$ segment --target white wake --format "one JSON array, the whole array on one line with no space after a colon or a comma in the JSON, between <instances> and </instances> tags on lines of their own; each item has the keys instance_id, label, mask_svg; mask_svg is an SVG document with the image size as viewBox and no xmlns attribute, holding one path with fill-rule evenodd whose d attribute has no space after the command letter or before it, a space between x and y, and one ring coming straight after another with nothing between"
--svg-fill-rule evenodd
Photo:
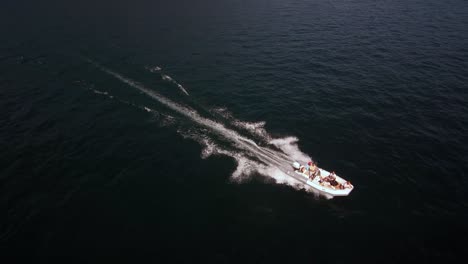
<instances>
[{"instance_id":1,"label":"white wake","mask_svg":"<svg viewBox=\"0 0 468 264\"><path fill-rule=\"evenodd\" d=\"M239 181L255 172L271 177L277 182L290 185L301 189L305 186L285 173L290 169L290 164L295 160L305 161L312 159L300 150L297 144L298 139L293 137L274 139L268 134L264 128L265 122L251 123L243 123L239 120L234 119L230 121L234 126L245 129L261 137L271 145L277 148L272 148L265 146L259 146L251 139L244 136L220 123L200 115L195 109L175 102L135 81L100 65L90 60L88 60L101 70L128 85L147 95L168 108L189 119L200 126L231 143L233 150L224 149L216 144L209 135L194 131L178 130L179 133L185 137L193 139L203 146L201 157L206 158L212 155L226 155L234 158L238 164L237 168L232 175L232 180ZM156 111L146 107L139 107L148 112Z\"/></svg>"},{"instance_id":2,"label":"white wake","mask_svg":"<svg viewBox=\"0 0 468 264\"><path fill-rule=\"evenodd\" d=\"M189 95L188 91L179 83L171 77L168 75L161 72L162 70L162 68L158 66L152 67L147 66L145 67L149 72L154 73L160 73L162 80L169 82L177 86L181 92L182 92L186 95Z\"/></svg>"}]
</instances>

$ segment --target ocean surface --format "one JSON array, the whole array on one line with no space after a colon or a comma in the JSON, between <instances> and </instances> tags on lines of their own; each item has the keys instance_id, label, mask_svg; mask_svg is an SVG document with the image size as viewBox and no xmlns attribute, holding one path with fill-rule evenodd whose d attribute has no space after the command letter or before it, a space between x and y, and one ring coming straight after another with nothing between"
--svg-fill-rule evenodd
<instances>
[{"instance_id":1,"label":"ocean surface","mask_svg":"<svg viewBox=\"0 0 468 264\"><path fill-rule=\"evenodd\" d=\"M50 1L4 0L0 9L0 256L4 259L46 260L61 255L81 263L113 256L132 263L157 260L228 263L426 263L430 260L456 262L466 258L468 230L468 2L463 0L298 0ZM292 160L311 160L352 182L355 188L348 197L326 197L302 186L286 174Z\"/></svg>"}]
</instances>

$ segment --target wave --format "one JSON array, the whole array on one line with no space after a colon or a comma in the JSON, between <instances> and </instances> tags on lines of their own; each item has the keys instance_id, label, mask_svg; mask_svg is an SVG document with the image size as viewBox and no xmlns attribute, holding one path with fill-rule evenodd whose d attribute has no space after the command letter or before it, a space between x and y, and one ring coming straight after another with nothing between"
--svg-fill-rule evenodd
<instances>
[{"instance_id":1,"label":"wave","mask_svg":"<svg viewBox=\"0 0 468 264\"><path fill-rule=\"evenodd\" d=\"M179 84L177 84L177 86L181 91L187 95L189 95L189 94L183 86Z\"/></svg>"},{"instance_id":2,"label":"wave","mask_svg":"<svg viewBox=\"0 0 468 264\"><path fill-rule=\"evenodd\" d=\"M289 155L293 160L297 161L301 161L303 162L311 160L311 157L307 155L300 151L298 144L299 139L295 137L288 137L284 138L280 138L271 140L270 141L269 143L276 146L280 149L285 153Z\"/></svg>"},{"instance_id":3,"label":"wave","mask_svg":"<svg viewBox=\"0 0 468 264\"><path fill-rule=\"evenodd\" d=\"M171 82L175 81L170 77L170 76L163 74L161 75L163 80Z\"/></svg>"},{"instance_id":4,"label":"wave","mask_svg":"<svg viewBox=\"0 0 468 264\"><path fill-rule=\"evenodd\" d=\"M96 90L94 88L93 92L97 94L108 95L108 92Z\"/></svg>"},{"instance_id":5,"label":"wave","mask_svg":"<svg viewBox=\"0 0 468 264\"><path fill-rule=\"evenodd\" d=\"M272 138L270 134L266 131L265 127L266 123L265 121L252 122L248 122L240 120L235 118L233 114L226 109L228 108L222 107L218 107L210 110L211 113L222 117L227 120L234 126L248 132L253 135L259 138L265 142L269 142Z\"/></svg>"},{"instance_id":6,"label":"wave","mask_svg":"<svg viewBox=\"0 0 468 264\"><path fill-rule=\"evenodd\" d=\"M223 107L220 107L216 108L212 108L210 112L214 114L216 114L226 119L233 119L233 117L232 113L227 110L227 108Z\"/></svg>"},{"instance_id":7,"label":"wave","mask_svg":"<svg viewBox=\"0 0 468 264\"><path fill-rule=\"evenodd\" d=\"M149 71L153 73L158 72L159 72L163 69L161 67L157 66L146 66L145 69L147 69Z\"/></svg>"},{"instance_id":8,"label":"wave","mask_svg":"<svg viewBox=\"0 0 468 264\"><path fill-rule=\"evenodd\" d=\"M162 68L158 66L146 66L145 69L152 73L160 73L162 80L169 82L177 86L181 92L188 96L189 94L187 90L179 83L171 77L169 75L162 73Z\"/></svg>"},{"instance_id":9,"label":"wave","mask_svg":"<svg viewBox=\"0 0 468 264\"><path fill-rule=\"evenodd\" d=\"M266 123L265 121L255 122L246 122L238 120L233 120L232 124L237 127L245 130L251 133L252 134L257 136L265 140L266 141L270 141L271 137L264 127Z\"/></svg>"},{"instance_id":10,"label":"wave","mask_svg":"<svg viewBox=\"0 0 468 264\"><path fill-rule=\"evenodd\" d=\"M165 74L161 74L162 79L165 81L167 81L176 85L184 94L189 95L189 94L183 86L176 81L171 77L170 76Z\"/></svg>"}]
</instances>

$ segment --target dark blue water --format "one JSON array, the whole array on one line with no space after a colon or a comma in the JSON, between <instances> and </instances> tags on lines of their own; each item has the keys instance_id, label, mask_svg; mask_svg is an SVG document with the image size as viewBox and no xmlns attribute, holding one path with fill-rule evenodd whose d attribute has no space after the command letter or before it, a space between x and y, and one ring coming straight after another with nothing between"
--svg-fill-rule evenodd
<instances>
[{"instance_id":1,"label":"dark blue water","mask_svg":"<svg viewBox=\"0 0 468 264\"><path fill-rule=\"evenodd\" d=\"M78 261L91 261L100 256L118 256L135 263L135 258L192 262L323 263L396 263L433 260L448 262L462 261L468 240L468 1L459 0L440 1L358 0L135 1L81 1L76 3L19 1L4 1L0 6L0 22L0 255L44 260L54 256L71 256ZM335 171L356 186L350 196L328 199L301 188L276 174L282 169L249 147L240 137L256 143L261 149L270 151L273 159L289 160L270 140L278 139L290 148L285 155L310 155L321 167Z\"/></svg>"}]
</instances>

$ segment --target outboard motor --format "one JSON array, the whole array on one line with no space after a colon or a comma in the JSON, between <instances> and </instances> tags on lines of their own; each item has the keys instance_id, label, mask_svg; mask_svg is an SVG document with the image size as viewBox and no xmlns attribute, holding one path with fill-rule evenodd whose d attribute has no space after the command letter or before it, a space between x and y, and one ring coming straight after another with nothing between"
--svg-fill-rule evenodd
<instances>
[{"instance_id":1,"label":"outboard motor","mask_svg":"<svg viewBox=\"0 0 468 264\"><path fill-rule=\"evenodd\" d=\"M296 170L300 169L300 165L301 167L300 163L296 162L295 162L292 164L293 168L298 169Z\"/></svg>"}]
</instances>

